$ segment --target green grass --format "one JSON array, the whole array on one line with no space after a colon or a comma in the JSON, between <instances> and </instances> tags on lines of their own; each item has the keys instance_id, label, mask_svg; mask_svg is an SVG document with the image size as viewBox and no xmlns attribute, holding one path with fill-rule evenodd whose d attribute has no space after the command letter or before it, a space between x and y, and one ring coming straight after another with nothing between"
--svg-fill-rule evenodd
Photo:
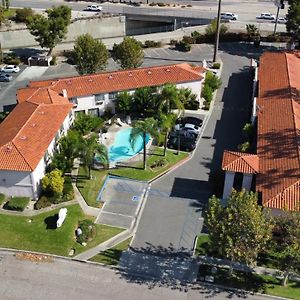
<instances>
[{"instance_id":1,"label":"green grass","mask_svg":"<svg viewBox=\"0 0 300 300\"><path fill-rule=\"evenodd\" d=\"M6 196L4 194L0 193L0 207L6 200Z\"/></svg>"},{"instance_id":2,"label":"green grass","mask_svg":"<svg viewBox=\"0 0 300 300\"><path fill-rule=\"evenodd\" d=\"M100 190L103 185L105 179L108 172L107 170L91 170L91 173L92 179L88 179L86 171L84 167L80 166L78 174L79 176L76 183L77 187L88 205L95 207L100 207L103 205L101 202L97 202L96 199Z\"/></svg>"},{"instance_id":3,"label":"green grass","mask_svg":"<svg viewBox=\"0 0 300 300\"><path fill-rule=\"evenodd\" d=\"M8 10L4 10L4 17L6 18L10 18L14 16L16 12L16 9L10 8Z\"/></svg>"},{"instance_id":4,"label":"green grass","mask_svg":"<svg viewBox=\"0 0 300 300\"><path fill-rule=\"evenodd\" d=\"M75 241L75 230L79 221L87 218L84 214L79 205L67 206L68 212L67 217L61 228L53 229L55 220L54 216L58 213L59 209L32 217L15 216L0 214L0 247L11 248L35 251L67 256L71 248L75 248L75 255L97 245L123 231L123 229L102 225L96 225L96 233L95 238L84 247ZM27 221L31 219L31 224Z\"/></svg>"},{"instance_id":5,"label":"green grass","mask_svg":"<svg viewBox=\"0 0 300 300\"><path fill-rule=\"evenodd\" d=\"M163 149L155 146L153 153L147 159L147 166L151 165L156 161L160 159L165 158L167 162L165 166L152 169L148 167L146 170L142 170L143 162L140 162L133 165L132 168L127 167L115 169L108 172L112 175L127 177L128 178L147 181L152 179L169 169L178 162L184 159L188 156L188 153L182 152L178 155L173 151L168 150L166 156L167 157L163 157Z\"/></svg>"},{"instance_id":6,"label":"green grass","mask_svg":"<svg viewBox=\"0 0 300 300\"><path fill-rule=\"evenodd\" d=\"M90 259L90 261L97 262L108 265L118 265L122 252L128 249L130 242L132 238L130 238L124 241L112 248L106 250L98 254Z\"/></svg>"},{"instance_id":7,"label":"green grass","mask_svg":"<svg viewBox=\"0 0 300 300\"><path fill-rule=\"evenodd\" d=\"M11 197L11 198L7 204L5 206L6 209L20 211L24 211L24 210L27 206L30 200L30 198L26 197Z\"/></svg>"},{"instance_id":8,"label":"green grass","mask_svg":"<svg viewBox=\"0 0 300 300\"><path fill-rule=\"evenodd\" d=\"M210 239L208 235L204 234L200 234L197 239L196 250L196 255L210 255L209 248Z\"/></svg>"},{"instance_id":9,"label":"green grass","mask_svg":"<svg viewBox=\"0 0 300 300\"><path fill-rule=\"evenodd\" d=\"M267 275L260 275L249 273L245 273L237 271L233 271L232 276L229 276L227 269L218 268L218 272L214 275L215 283L226 286L231 287L247 290L253 292L258 292L277 296L300 300L300 283L291 282L285 287L281 285L281 280ZM199 276L203 277L204 276L210 273L211 267L206 265L201 265L199 269Z\"/></svg>"},{"instance_id":10,"label":"green grass","mask_svg":"<svg viewBox=\"0 0 300 300\"><path fill-rule=\"evenodd\" d=\"M167 162L165 166L156 168L153 170L149 167L145 170L142 169L143 162L139 162L134 164L130 167L121 167L116 169L106 170L91 170L92 179L88 179L86 171L82 166L80 166L78 174L79 175L76 184L80 192L88 205L95 207L100 207L104 204L96 201L99 192L102 187L106 177L108 174L118 176L120 176L132 179L148 181L167 170L179 161L184 159L189 155L185 152L180 152L179 156L174 151L167 151L167 154L165 158ZM148 156L147 165L150 166L156 161L163 158L163 149L155 146L153 154Z\"/></svg>"}]
</instances>

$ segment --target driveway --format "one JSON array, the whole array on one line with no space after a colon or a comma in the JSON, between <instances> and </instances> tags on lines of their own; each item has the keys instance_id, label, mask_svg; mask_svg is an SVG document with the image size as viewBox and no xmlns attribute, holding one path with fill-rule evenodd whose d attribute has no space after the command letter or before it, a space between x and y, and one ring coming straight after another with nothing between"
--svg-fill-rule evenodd
<instances>
[{"instance_id":1,"label":"driveway","mask_svg":"<svg viewBox=\"0 0 300 300\"><path fill-rule=\"evenodd\" d=\"M217 94L214 107L210 118L204 126L204 131L192 158L182 166L153 182L137 231L132 244L132 248L121 260L121 264L128 272L145 271L153 276L162 277L153 263L153 256L160 257L160 261L166 261L167 254L181 255L182 260L186 262L186 266L191 264L191 259L186 257L186 253L191 253L195 236L201 232L203 221L203 212L215 187L212 183L217 179L216 174L220 171L223 151L227 149L236 151L238 144L243 142L242 128L248 120L250 109L250 96L251 84L249 72L250 57L257 57L262 49L256 49L251 46L237 43L221 45L222 49L221 56L223 62L222 85ZM177 265L160 263L165 267L163 278L169 274L180 274L185 266L180 266L176 273ZM190 278L186 273L182 279ZM224 184L221 178L220 185Z\"/></svg>"}]
</instances>

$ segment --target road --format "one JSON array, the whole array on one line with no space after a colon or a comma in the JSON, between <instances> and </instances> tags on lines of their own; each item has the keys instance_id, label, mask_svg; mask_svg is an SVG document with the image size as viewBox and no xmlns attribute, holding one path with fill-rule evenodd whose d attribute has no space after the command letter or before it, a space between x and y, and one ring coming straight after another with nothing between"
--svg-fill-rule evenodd
<instances>
[{"instance_id":1,"label":"road","mask_svg":"<svg viewBox=\"0 0 300 300\"><path fill-rule=\"evenodd\" d=\"M165 7L150 7L146 4L139 7L135 7L124 4L105 3L101 4L104 13L119 14L155 16L175 17L184 18L194 17L208 19L214 19L217 15L217 1L213 0L207 1L185 1L177 0L178 3L183 4L188 4L192 5L192 9L187 7L183 8L179 6L175 8ZM264 30L272 29L275 25L267 21L268 22L257 22L256 17L263 12L269 12L276 14L277 9L272 1L260 1L233 0L229 1L222 1L222 11L234 12L239 15L239 20L235 23L235 27L244 29L246 24L251 23L255 23ZM85 2L66 2L50 0L11 0L11 7L30 7L34 9L44 9L49 8L55 5L60 5L63 3L71 7L73 11L81 12L89 4ZM281 31L285 30L285 24L278 24L278 30ZM280 10L280 16L284 16L287 12L287 6L284 10ZM169 0L173 3L177 2Z\"/></svg>"},{"instance_id":2,"label":"road","mask_svg":"<svg viewBox=\"0 0 300 300\"><path fill-rule=\"evenodd\" d=\"M11 253L0 251L0 300L35 300L39 299L48 300L83 300L81 299L90 300L102 299L113 300L133 300L137 299L142 300L155 300L159 299L186 300L200 299L222 300L229 297L233 300L238 300L241 296L250 300L264 300L269 298L261 296L221 291L213 287L206 288L200 285L196 284L188 286L176 285L171 286L160 284L146 278L138 281L133 277L125 277L121 274L113 270L96 265L81 263L69 260L57 259L50 263L38 263L16 259Z\"/></svg>"}]
</instances>

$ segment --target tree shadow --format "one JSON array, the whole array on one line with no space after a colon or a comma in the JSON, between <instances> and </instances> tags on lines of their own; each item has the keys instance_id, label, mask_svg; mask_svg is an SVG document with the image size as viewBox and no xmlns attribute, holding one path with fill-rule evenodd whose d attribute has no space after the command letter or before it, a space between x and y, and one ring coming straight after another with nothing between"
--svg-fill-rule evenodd
<instances>
[{"instance_id":1,"label":"tree shadow","mask_svg":"<svg viewBox=\"0 0 300 300\"><path fill-rule=\"evenodd\" d=\"M58 214L54 214L56 215L50 216L44 219L44 223L48 226L46 226L47 231L49 229L57 229L57 226Z\"/></svg>"}]
</instances>

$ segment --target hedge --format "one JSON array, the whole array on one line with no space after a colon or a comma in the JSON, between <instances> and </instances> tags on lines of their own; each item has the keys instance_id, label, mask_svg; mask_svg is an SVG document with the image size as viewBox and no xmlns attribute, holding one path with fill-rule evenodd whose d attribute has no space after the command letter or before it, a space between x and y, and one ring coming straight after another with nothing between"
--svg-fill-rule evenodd
<instances>
[{"instance_id":1,"label":"hedge","mask_svg":"<svg viewBox=\"0 0 300 300\"><path fill-rule=\"evenodd\" d=\"M9 210L24 211L24 210L28 204L30 200L30 198L26 197L12 197L9 202L5 205L5 208Z\"/></svg>"},{"instance_id":2,"label":"hedge","mask_svg":"<svg viewBox=\"0 0 300 300\"><path fill-rule=\"evenodd\" d=\"M4 194L0 193L0 205L5 201L6 197Z\"/></svg>"},{"instance_id":3,"label":"hedge","mask_svg":"<svg viewBox=\"0 0 300 300\"><path fill-rule=\"evenodd\" d=\"M41 196L39 200L34 204L34 209L38 210L44 208L48 207L52 205L51 198L50 200L47 196L43 195L44 196Z\"/></svg>"}]
</instances>

